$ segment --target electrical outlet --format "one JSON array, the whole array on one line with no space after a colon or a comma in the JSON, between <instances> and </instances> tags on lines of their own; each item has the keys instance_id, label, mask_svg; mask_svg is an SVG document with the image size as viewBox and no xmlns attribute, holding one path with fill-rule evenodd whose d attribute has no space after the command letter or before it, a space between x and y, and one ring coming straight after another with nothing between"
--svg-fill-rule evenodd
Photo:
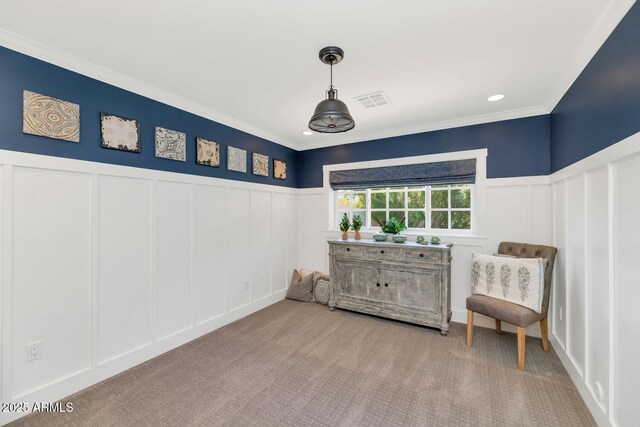
<instances>
[{"instance_id":1,"label":"electrical outlet","mask_svg":"<svg viewBox=\"0 0 640 427\"><path fill-rule=\"evenodd\" d=\"M249 290L249 280L244 280L244 290L247 291Z\"/></svg>"},{"instance_id":2,"label":"electrical outlet","mask_svg":"<svg viewBox=\"0 0 640 427\"><path fill-rule=\"evenodd\" d=\"M28 344L27 345L27 361L29 362L37 359L41 359L42 357L42 341L39 341Z\"/></svg>"},{"instance_id":3,"label":"electrical outlet","mask_svg":"<svg viewBox=\"0 0 640 427\"><path fill-rule=\"evenodd\" d=\"M563 319L563 308L562 306L558 306L558 316L560 321L564 320Z\"/></svg>"}]
</instances>

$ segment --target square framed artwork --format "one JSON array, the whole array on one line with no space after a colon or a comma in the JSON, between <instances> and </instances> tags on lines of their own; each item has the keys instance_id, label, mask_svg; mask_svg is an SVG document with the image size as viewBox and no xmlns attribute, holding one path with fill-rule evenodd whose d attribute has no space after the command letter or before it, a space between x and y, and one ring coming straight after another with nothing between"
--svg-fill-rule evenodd
<instances>
[{"instance_id":1,"label":"square framed artwork","mask_svg":"<svg viewBox=\"0 0 640 427\"><path fill-rule=\"evenodd\" d=\"M246 173L247 169L247 160L246 156L247 154L246 150L241 149L229 146L227 149L227 166L229 170Z\"/></svg>"},{"instance_id":2,"label":"square framed artwork","mask_svg":"<svg viewBox=\"0 0 640 427\"><path fill-rule=\"evenodd\" d=\"M214 167L220 167L220 145L216 142L197 137L196 140L197 151L196 162L199 164Z\"/></svg>"},{"instance_id":3,"label":"square framed artwork","mask_svg":"<svg viewBox=\"0 0 640 427\"><path fill-rule=\"evenodd\" d=\"M23 90L23 133L29 134L78 143L80 139L80 106L76 104L30 91Z\"/></svg>"},{"instance_id":4,"label":"square framed artwork","mask_svg":"<svg viewBox=\"0 0 640 427\"><path fill-rule=\"evenodd\" d=\"M167 129L160 127L156 127L155 137L156 147L155 153L156 157L180 161L186 161L186 135L185 133Z\"/></svg>"},{"instance_id":5,"label":"square framed artwork","mask_svg":"<svg viewBox=\"0 0 640 427\"><path fill-rule=\"evenodd\" d=\"M277 179L280 179L285 180L287 176L287 167L286 162L285 160L273 159L273 177Z\"/></svg>"},{"instance_id":6,"label":"square framed artwork","mask_svg":"<svg viewBox=\"0 0 640 427\"><path fill-rule=\"evenodd\" d=\"M101 147L105 148L131 152L140 153L140 126L138 121L106 113L100 113Z\"/></svg>"},{"instance_id":7,"label":"square framed artwork","mask_svg":"<svg viewBox=\"0 0 640 427\"><path fill-rule=\"evenodd\" d=\"M269 158L268 156L256 153L253 153L253 174L261 176L269 176Z\"/></svg>"}]
</instances>

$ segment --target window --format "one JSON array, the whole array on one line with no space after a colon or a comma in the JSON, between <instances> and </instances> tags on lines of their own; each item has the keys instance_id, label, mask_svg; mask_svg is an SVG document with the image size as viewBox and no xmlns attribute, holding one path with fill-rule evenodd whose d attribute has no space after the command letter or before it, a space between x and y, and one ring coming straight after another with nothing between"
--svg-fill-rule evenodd
<instances>
[{"instance_id":1,"label":"window","mask_svg":"<svg viewBox=\"0 0 640 427\"><path fill-rule=\"evenodd\" d=\"M395 218L399 221L404 221L408 229L423 230L451 230L472 231L473 185L469 184L447 185L391 188L374 188L363 190L340 190L335 192L336 196L337 219L341 218L345 212L351 221L355 215L359 215L363 221L363 228L373 229L378 228L378 222L387 218Z\"/></svg>"}]
</instances>

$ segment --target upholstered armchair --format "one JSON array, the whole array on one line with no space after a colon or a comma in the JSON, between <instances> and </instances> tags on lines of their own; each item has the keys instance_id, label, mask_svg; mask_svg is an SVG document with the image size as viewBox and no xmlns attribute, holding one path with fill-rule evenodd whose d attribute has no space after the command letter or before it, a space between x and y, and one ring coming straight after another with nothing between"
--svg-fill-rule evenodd
<instances>
[{"instance_id":1,"label":"upholstered armchair","mask_svg":"<svg viewBox=\"0 0 640 427\"><path fill-rule=\"evenodd\" d=\"M544 289L541 314L520 305L483 295L473 295L467 298L466 302L467 312L467 344L471 348L473 340L473 323L474 313L478 313L495 319L496 333L501 334L501 321L517 326L518 354L518 369L523 372L525 368L525 330L527 326L539 321L544 352L549 352L548 329L547 319L553 267L557 251L556 247L509 242L501 242L497 253L523 258L546 258L547 262L544 277Z\"/></svg>"}]
</instances>

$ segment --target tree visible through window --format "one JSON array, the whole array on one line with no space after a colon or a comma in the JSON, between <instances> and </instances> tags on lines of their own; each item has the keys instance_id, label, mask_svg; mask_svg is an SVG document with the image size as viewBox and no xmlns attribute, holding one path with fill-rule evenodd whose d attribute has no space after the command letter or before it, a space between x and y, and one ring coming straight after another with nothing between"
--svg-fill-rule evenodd
<instances>
[{"instance_id":1,"label":"tree visible through window","mask_svg":"<svg viewBox=\"0 0 640 427\"><path fill-rule=\"evenodd\" d=\"M473 186L469 184L462 185L452 185L392 188L375 188L364 190L341 190L336 192L337 219L341 217L346 212L351 221L355 215L359 215L363 221L363 227L373 229L378 228L378 221L388 218L394 218L405 223L409 229L446 230L472 230L472 196Z\"/></svg>"}]
</instances>

